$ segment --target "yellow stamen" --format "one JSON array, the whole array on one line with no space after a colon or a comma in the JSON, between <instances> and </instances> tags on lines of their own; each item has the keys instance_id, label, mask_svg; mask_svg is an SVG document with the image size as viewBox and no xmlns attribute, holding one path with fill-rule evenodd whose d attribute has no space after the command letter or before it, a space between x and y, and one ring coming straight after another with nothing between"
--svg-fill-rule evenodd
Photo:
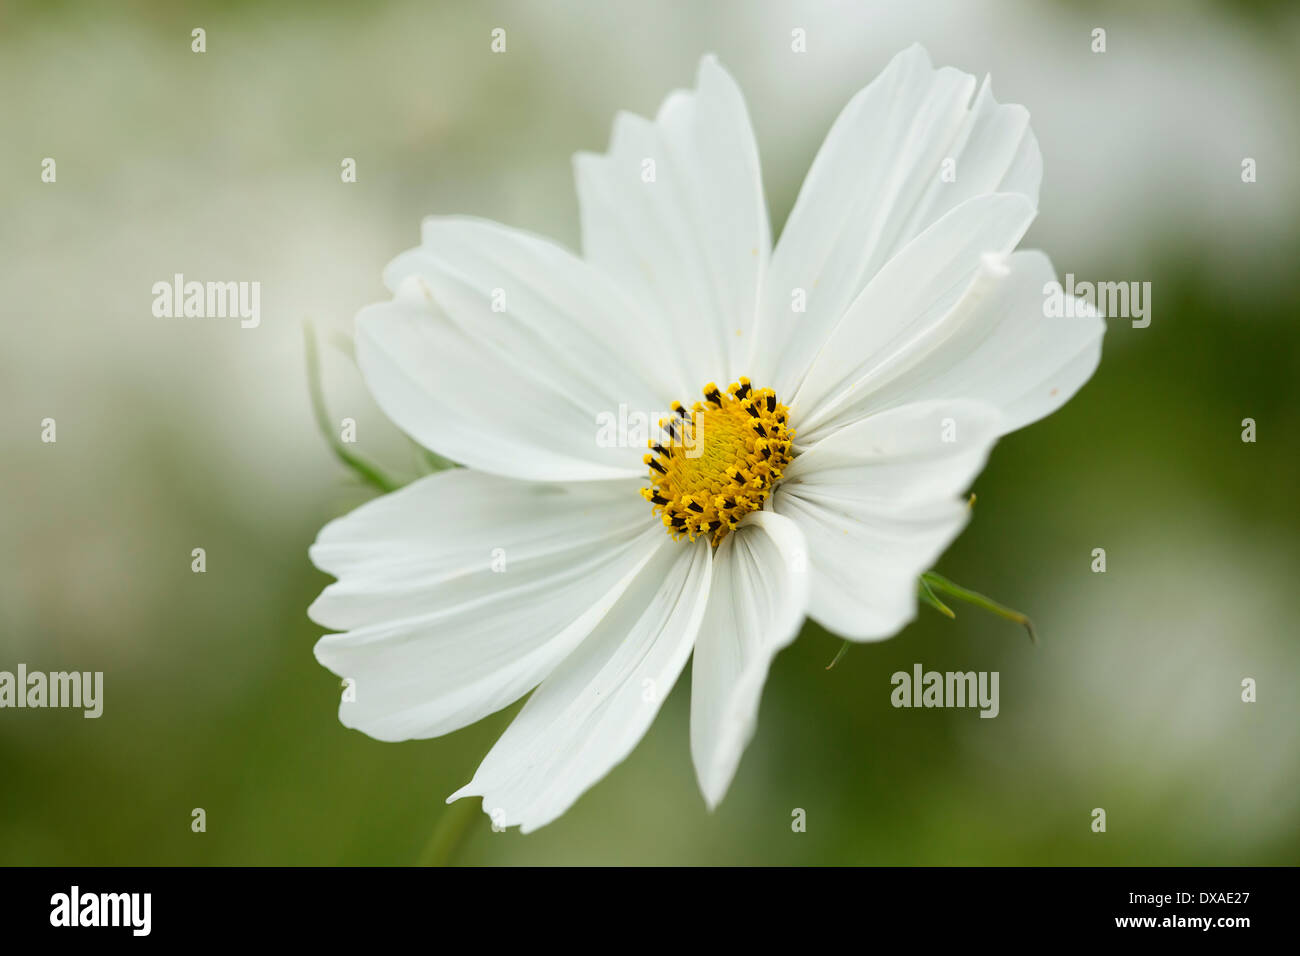
<instances>
[{"instance_id":1,"label":"yellow stamen","mask_svg":"<svg viewBox=\"0 0 1300 956\"><path fill-rule=\"evenodd\" d=\"M648 442L651 452L642 459L649 468L651 487L640 490L674 539L708 536L714 546L747 514L760 509L793 457L792 446L793 431L788 428L788 409L777 401L771 389L754 390L749 380L743 377L723 391L710 382L702 390L706 402L696 402L689 411L678 401L671 405L676 417L659 421L665 437Z\"/></svg>"}]
</instances>

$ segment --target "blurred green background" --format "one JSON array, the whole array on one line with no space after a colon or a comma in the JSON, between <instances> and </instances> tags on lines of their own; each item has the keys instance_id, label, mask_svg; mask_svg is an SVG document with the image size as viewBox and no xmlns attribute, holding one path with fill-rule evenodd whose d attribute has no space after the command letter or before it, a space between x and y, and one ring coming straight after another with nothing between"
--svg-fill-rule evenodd
<instances>
[{"instance_id":1,"label":"blurred green background","mask_svg":"<svg viewBox=\"0 0 1300 956\"><path fill-rule=\"evenodd\" d=\"M774 663L754 740L721 809L707 814L689 760L685 678L636 752L558 821L535 834L495 833L477 812L454 859L463 863L1293 864L1300 862L1300 658L1296 644L1299 316L1292 281L1300 245L1300 20L1294 5L1217 3L489 2L473 4L6 3L0 10L2 313L0 360L0 669L105 671L104 717L85 721L77 711L0 711L0 864L413 864L511 713L437 740L380 744L337 723L338 681L315 662L306 607L328 581L305 554L320 525L369 496L335 461L312 423L304 370L302 321L345 335L358 307L384 297L380 268L416 241L423 214L472 212L577 245L570 153L604 148L616 109L652 113L668 90L691 84L699 55L714 50L745 89L760 145L774 230L785 220L807 166L838 109L906 44L921 40L936 62L992 75L999 99L1027 104L1045 157L1041 213L1025 245L1047 249L1062 277L1153 282L1151 327L1110 321L1100 372L1060 414L1002 441L978 482L975 520L938 566L946 575L1030 612L1043 638L1035 648L1015 626L960 607L954 623L927 610L894 640L855 648L829 672L839 641L813 626ZM1001 716L981 721L974 710L893 710L888 675L919 662L928 669L1001 671ZM151 285L173 275L262 282L262 324L153 318ZM396 469L411 469L410 445L378 412L344 354L326 348L325 381L332 417L358 420L361 451ZM508 54L489 54L489 32L507 29ZM340 183L341 158L357 159L358 183ZM1258 680L1258 703L1240 702L1241 678ZM792 28L808 30L808 53L790 53ZM190 53L191 28L207 30L207 53ZM1240 182L1242 158L1257 159L1258 183ZM1092 808L1107 809L1108 833L1090 832ZM44 417L57 419L57 444L39 441ZM207 573L190 572L192 548L207 549ZM45 156L57 159L57 184L39 181ZM1095 26L1108 30L1107 53L1089 51ZM1090 573L1095 547L1107 549L1108 573ZM207 810L207 833L190 832L193 807ZM1244 417L1258 421L1256 444L1239 440ZM792 809L807 810L807 833L791 832Z\"/></svg>"}]
</instances>

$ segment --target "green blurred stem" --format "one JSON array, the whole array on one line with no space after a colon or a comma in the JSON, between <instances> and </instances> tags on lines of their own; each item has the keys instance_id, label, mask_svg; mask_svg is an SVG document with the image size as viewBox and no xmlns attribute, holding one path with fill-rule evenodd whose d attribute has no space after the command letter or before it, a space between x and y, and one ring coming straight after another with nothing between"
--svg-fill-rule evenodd
<instances>
[{"instance_id":1,"label":"green blurred stem","mask_svg":"<svg viewBox=\"0 0 1300 956\"><path fill-rule=\"evenodd\" d=\"M393 491L400 487L400 483L384 473L378 466L347 449L335 434L325 406L321 381L319 355L314 327L310 321L304 321L306 361L309 391L314 415L320 430L339 460L366 482L384 493Z\"/></svg>"},{"instance_id":2,"label":"green blurred stem","mask_svg":"<svg viewBox=\"0 0 1300 956\"><path fill-rule=\"evenodd\" d=\"M452 864L470 829L470 825L479 813L479 806L474 799L463 799L450 804L440 818L436 827L418 862L418 866L446 866Z\"/></svg>"},{"instance_id":3,"label":"green blurred stem","mask_svg":"<svg viewBox=\"0 0 1300 956\"><path fill-rule=\"evenodd\" d=\"M1019 624L1025 628L1034 644L1038 641L1033 625L1029 618L1023 613L1007 607L981 594L962 587L934 572L925 572L921 578L922 586L932 594L936 591L955 599L963 601ZM948 615L955 618L950 609Z\"/></svg>"},{"instance_id":4,"label":"green blurred stem","mask_svg":"<svg viewBox=\"0 0 1300 956\"><path fill-rule=\"evenodd\" d=\"M826 670L828 671L835 667L848 651L852 643L851 641L846 639L843 642L833 660L827 665Z\"/></svg>"}]
</instances>

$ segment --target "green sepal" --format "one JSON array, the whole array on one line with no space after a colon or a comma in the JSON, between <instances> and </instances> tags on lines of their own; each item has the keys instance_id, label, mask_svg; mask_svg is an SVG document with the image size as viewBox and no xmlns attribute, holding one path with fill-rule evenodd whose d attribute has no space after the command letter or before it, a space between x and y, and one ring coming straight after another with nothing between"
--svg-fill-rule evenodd
<instances>
[{"instance_id":1,"label":"green sepal","mask_svg":"<svg viewBox=\"0 0 1300 956\"><path fill-rule=\"evenodd\" d=\"M955 619L955 612L938 598L923 575L918 581L918 596L920 600L951 619Z\"/></svg>"},{"instance_id":2,"label":"green sepal","mask_svg":"<svg viewBox=\"0 0 1300 956\"><path fill-rule=\"evenodd\" d=\"M1023 626L1035 644L1038 640L1032 621L1023 613L1005 606L986 596L965 588L934 572L926 572L920 578L923 598L927 590L932 597L936 591L955 599L963 601ZM946 609L948 616L955 617L950 609Z\"/></svg>"},{"instance_id":3,"label":"green sepal","mask_svg":"<svg viewBox=\"0 0 1300 956\"><path fill-rule=\"evenodd\" d=\"M309 392L314 416L321 432L338 459L364 481L385 494L402 487L403 483L385 472L377 465L365 458L348 450L334 433L325 405L321 383L320 362L314 327L310 321L304 321L304 337L306 364Z\"/></svg>"}]
</instances>

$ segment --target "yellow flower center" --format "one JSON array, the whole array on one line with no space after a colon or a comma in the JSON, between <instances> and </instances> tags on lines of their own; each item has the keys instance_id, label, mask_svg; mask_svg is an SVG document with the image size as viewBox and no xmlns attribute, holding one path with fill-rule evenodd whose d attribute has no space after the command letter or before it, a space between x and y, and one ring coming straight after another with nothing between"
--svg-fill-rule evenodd
<instances>
[{"instance_id":1,"label":"yellow flower center","mask_svg":"<svg viewBox=\"0 0 1300 956\"><path fill-rule=\"evenodd\" d=\"M658 422L666 437L648 442L652 452L644 456L652 486L641 490L675 541L685 535L690 541L707 534L715 547L746 514L759 510L792 458L791 441L795 433L788 428L788 410L770 389L755 390L744 376L722 393L713 382L703 387L705 402L696 402L689 411L679 401L672 404L674 417Z\"/></svg>"}]
</instances>

